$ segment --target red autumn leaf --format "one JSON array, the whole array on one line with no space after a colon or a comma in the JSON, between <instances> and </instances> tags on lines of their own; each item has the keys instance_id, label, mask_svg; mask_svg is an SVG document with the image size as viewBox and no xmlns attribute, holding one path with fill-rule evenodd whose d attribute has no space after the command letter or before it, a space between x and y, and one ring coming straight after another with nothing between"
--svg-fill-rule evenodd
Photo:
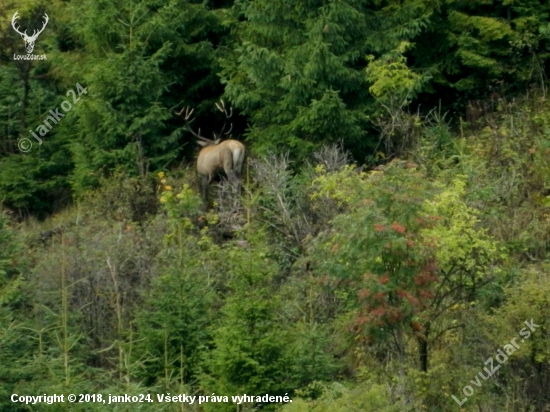
<instances>
[{"instance_id":1,"label":"red autumn leaf","mask_svg":"<svg viewBox=\"0 0 550 412\"><path fill-rule=\"evenodd\" d=\"M414 279L414 283L419 286L421 286L425 285L426 281L425 277L422 272L421 273L415 276Z\"/></svg>"},{"instance_id":2,"label":"red autumn leaf","mask_svg":"<svg viewBox=\"0 0 550 412\"><path fill-rule=\"evenodd\" d=\"M414 322L411 323L412 328L416 331L420 331L424 329L423 328L422 325L417 322L412 321Z\"/></svg>"},{"instance_id":3,"label":"red autumn leaf","mask_svg":"<svg viewBox=\"0 0 550 412\"><path fill-rule=\"evenodd\" d=\"M382 308L378 308L372 311L371 310L371 315L374 316L380 317L385 315L386 314L386 310Z\"/></svg>"},{"instance_id":4,"label":"red autumn leaf","mask_svg":"<svg viewBox=\"0 0 550 412\"><path fill-rule=\"evenodd\" d=\"M388 318L390 322L396 322L402 319L403 315L403 314L399 309L395 308L393 310L389 311Z\"/></svg>"},{"instance_id":5,"label":"red autumn leaf","mask_svg":"<svg viewBox=\"0 0 550 412\"><path fill-rule=\"evenodd\" d=\"M434 297L433 293L429 292L431 291L424 290L420 290L418 293L420 297L427 299L430 299Z\"/></svg>"},{"instance_id":6,"label":"red autumn leaf","mask_svg":"<svg viewBox=\"0 0 550 412\"><path fill-rule=\"evenodd\" d=\"M414 305L418 305L419 302L418 299L406 291L402 290L398 290L397 293L398 296L406 300L410 303Z\"/></svg>"},{"instance_id":7,"label":"red autumn leaf","mask_svg":"<svg viewBox=\"0 0 550 412\"><path fill-rule=\"evenodd\" d=\"M391 227L391 229L399 233L405 233L406 229L405 227L396 222L394 222Z\"/></svg>"},{"instance_id":8,"label":"red autumn leaf","mask_svg":"<svg viewBox=\"0 0 550 412\"><path fill-rule=\"evenodd\" d=\"M380 224L374 224L374 231L377 232L381 232L386 230L386 227L384 225Z\"/></svg>"},{"instance_id":9,"label":"red autumn leaf","mask_svg":"<svg viewBox=\"0 0 550 412\"><path fill-rule=\"evenodd\" d=\"M359 291L358 294L359 299L364 299L370 295L370 291L367 289L363 289Z\"/></svg>"}]
</instances>

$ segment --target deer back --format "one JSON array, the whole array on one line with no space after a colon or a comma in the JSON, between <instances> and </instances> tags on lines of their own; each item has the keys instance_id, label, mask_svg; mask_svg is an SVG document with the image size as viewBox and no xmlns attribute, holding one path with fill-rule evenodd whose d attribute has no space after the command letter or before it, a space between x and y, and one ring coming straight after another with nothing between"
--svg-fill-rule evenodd
<instances>
[{"instance_id":1,"label":"deer back","mask_svg":"<svg viewBox=\"0 0 550 412\"><path fill-rule=\"evenodd\" d=\"M235 140L227 140L215 145L206 145L200 152L197 161L197 172L202 175L211 176L221 169L227 172L230 171L234 171L236 166L242 165L242 159L244 156L244 146L242 143Z\"/></svg>"}]
</instances>

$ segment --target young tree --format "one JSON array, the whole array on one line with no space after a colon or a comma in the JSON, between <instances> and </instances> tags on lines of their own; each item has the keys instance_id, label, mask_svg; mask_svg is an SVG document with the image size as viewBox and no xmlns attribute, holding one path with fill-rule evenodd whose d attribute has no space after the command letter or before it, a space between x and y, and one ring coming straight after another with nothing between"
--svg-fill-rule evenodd
<instances>
[{"instance_id":1,"label":"young tree","mask_svg":"<svg viewBox=\"0 0 550 412\"><path fill-rule=\"evenodd\" d=\"M200 197L186 185L178 194L174 194L172 187L168 185L161 198L168 225L168 232L165 237L164 247L158 258L160 274L152 282L150 289L143 292L144 306L138 313L136 319L138 337L133 356L142 366L136 373L140 378L144 378L149 385L161 383L168 387L172 384L196 388L196 383L200 375L202 358L211 338L209 328L216 314L212 308L219 304L216 295L216 288L219 282L217 274L222 260L218 246L213 243L207 227L199 232L192 222L196 220L202 204ZM213 221L217 220L215 216L208 216Z\"/></svg>"},{"instance_id":2,"label":"young tree","mask_svg":"<svg viewBox=\"0 0 550 412\"><path fill-rule=\"evenodd\" d=\"M496 262L506 256L499 246L481 230L477 229L476 211L463 203L464 181L459 177L449 189L443 190L425 180L414 164L396 161L378 171L358 175L350 169L336 174L321 175L318 180L318 196L327 195L349 205L350 210L336 217L329 232L318 239L316 256L318 260L316 273L332 275L348 291L356 311L352 326L359 335L366 335L366 342L391 340L400 359L404 361L406 354L405 333L418 339L418 357L420 369L427 372L429 363L429 346L449 330L461 326L445 320L443 315L455 304L471 302L492 277L500 273Z\"/></svg>"}]
</instances>

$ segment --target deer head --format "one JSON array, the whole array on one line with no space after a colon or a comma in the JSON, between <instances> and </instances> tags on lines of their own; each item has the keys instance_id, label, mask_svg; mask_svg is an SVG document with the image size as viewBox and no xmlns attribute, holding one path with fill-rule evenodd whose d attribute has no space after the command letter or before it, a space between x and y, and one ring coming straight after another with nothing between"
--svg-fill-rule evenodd
<instances>
[{"instance_id":1,"label":"deer head","mask_svg":"<svg viewBox=\"0 0 550 412\"><path fill-rule=\"evenodd\" d=\"M219 144L221 140L224 135L226 136L230 134L234 125L231 123L228 131L224 131L226 130L228 120L232 117L233 113L232 106L228 111L225 106L225 102L221 99L220 102L215 104L218 109L225 115L225 120L222 128L219 133L213 133L214 140L206 138L201 135L201 129L199 128L197 133L191 128L191 124L195 119L191 117L195 109L192 109L188 106L184 108L179 112L175 114L184 118L188 131L200 140L196 141L200 145L204 147Z\"/></svg>"},{"instance_id":2,"label":"deer head","mask_svg":"<svg viewBox=\"0 0 550 412\"><path fill-rule=\"evenodd\" d=\"M25 43L26 50L28 54L32 53L34 48L35 43L38 36L45 28L49 20L48 15L44 12L44 22L42 28L39 30L34 30L31 36L27 35L26 30L24 32L20 32L19 27L16 27L16 21L18 17L18 11L16 11L12 18L11 23L13 28L22 38Z\"/></svg>"}]
</instances>

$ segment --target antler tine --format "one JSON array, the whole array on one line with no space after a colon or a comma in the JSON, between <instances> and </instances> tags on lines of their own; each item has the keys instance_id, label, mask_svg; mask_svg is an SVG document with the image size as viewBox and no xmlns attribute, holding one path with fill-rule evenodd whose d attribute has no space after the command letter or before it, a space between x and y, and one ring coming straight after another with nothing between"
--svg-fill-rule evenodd
<instances>
[{"instance_id":1,"label":"antler tine","mask_svg":"<svg viewBox=\"0 0 550 412\"><path fill-rule=\"evenodd\" d=\"M189 119L194 111L194 107L192 110L189 106L187 106L183 108L179 112L175 112L176 115L179 116L183 116L186 121L189 120ZM185 115L183 115L184 109L185 111ZM194 119L190 121L192 122Z\"/></svg>"},{"instance_id":2,"label":"antler tine","mask_svg":"<svg viewBox=\"0 0 550 412\"><path fill-rule=\"evenodd\" d=\"M47 14L45 12L43 17L45 21L44 20L43 27L39 30L37 32L36 28L33 32L33 36L32 37L38 36L45 28L49 20L49 18Z\"/></svg>"},{"instance_id":3,"label":"antler tine","mask_svg":"<svg viewBox=\"0 0 550 412\"><path fill-rule=\"evenodd\" d=\"M194 107L192 110L188 105L186 108L185 118L186 122L190 118L194 111ZM192 121L195 119L190 120Z\"/></svg>"},{"instance_id":4,"label":"antler tine","mask_svg":"<svg viewBox=\"0 0 550 412\"><path fill-rule=\"evenodd\" d=\"M218 110L223 113L224 113L226 120L225 118L224 124L218 136L221 136L222 134L227 135L232 131L233 126L232 122L230 125L230 129L228 132L224 132L227 125L227 120L228 120L232 117L233 113L233 109L231 106L228 113L228 111L225 105L224 99L220 99L220 103L216 102L215 105ZM216 134L213 135L216 136Z\"/></svg>"},{"instance_id":5,"label":"antler tine","mask_svg":"<svg viewBox=\"0 0 550 412\"><path fill-rule=\"evenodd\" d=\"M18 15L18 11L16 11L12 18L12 19L11 23L14 30L19 34L23 36L24 35L26 35L26 29L24 33L22 33L19 29L19 27L16 27L16 21L19 16Z\"/></svg>"},{"instance_id":6,"label":"antler tine","mask_svg":"<svg viewBox=\"0 0 550 412\"><path fill-rule=\"evenodd\" d=\"M224 132L227 125L227 117L226 120L225 120L222 128L219 133L219 137L220 136L223 134L228 134ZM232 130L233 124L231 123L230 131Z\"/></svg>"},{"instance_id":7,"label":"antler tine","mask_svg":"<svg viewBox=\"0 0 550 412\"><path fill-rule=\"evenodd\" d=\"M185 106L180 112L176 112L177 115L183 117L185 121L187 130L196 137L204 141L210 142L210 140L200 135L201 133L200 127L198 130L198 133L194 132L191 127L191 123L195 120L194 118L190 120L191 117L194 111L190 106ZM185 115L183 115L184 109L185 111Z\"/></svg>"},{"instance_id":8,"label":"antler tine","mask_svg":"<svg viewBox=\"0 0 550 412\"><path fill-rule=\"evenodd\" d=\"M216 102L215 104L217 108L220 112L224 113L227 119L231 118L233 114L233 107L230 107L229 115L224 103L223 99L220 99L220 103L218 103Z\"/></svg>"},{"instance_id":9,"label":"antler tine","mask_svg":"<svg viewBox=\"0 0 550 412\"><path fill-rule=\"evenodd\" d=\"M186 126L189 132L193 134L196 137L204 141L210 142L210 139L208 139L200 135L201 131L199 127L198 133L194 132L190 126L190 122L185 122L187 123Z\"/></svg>"}]
</instances>

